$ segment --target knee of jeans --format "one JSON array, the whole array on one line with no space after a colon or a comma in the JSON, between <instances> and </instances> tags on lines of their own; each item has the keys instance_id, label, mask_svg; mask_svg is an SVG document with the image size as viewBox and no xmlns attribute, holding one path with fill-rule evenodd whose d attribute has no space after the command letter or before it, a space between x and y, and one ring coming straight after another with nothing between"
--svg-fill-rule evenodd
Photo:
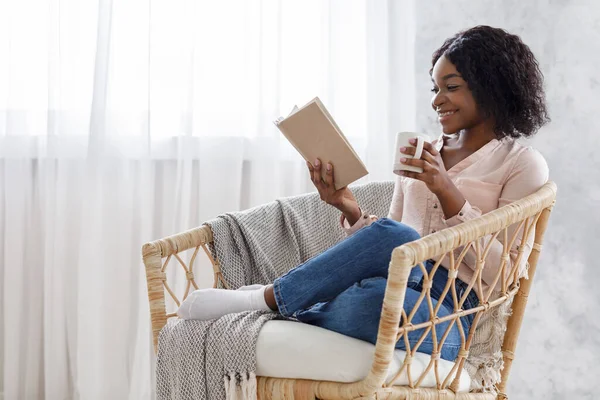
<instances>
[{"instance_id":1,"label":"knee of jeans","mask_svg":"<svg viewBox=\"0 0 600 400\"><path fill-rule=\"evenodd\" d=\"M385 290L387 283L387 279L383 277L371 277L373 278L368 278L361 280L358 284L358 286L364 289L371 289L371 290L383 293Z\"/></svg>"},{"instance_id":2,"label":"knee of jeans","mask_svg":"<svg viewBox=\"0 0 600 400\"><path fill-rule=\"evenodd\" d=\"M382 308L385 291L387 284L387 279L382 277L374 277L361 280L348 290L344 292L338 297L349 303L353 303L356 308L357 314L365 316L367 314L374 312L377 319Z\"/></svg>"},{"instance_id":3,"label":"knee of jeans","mask_svg":"<svg viewBox=\"0 0 600 400\"><path fill-rule=\"evenodd\" d=\"M418 232L413 228L407 225L388 218L383 218L378 221L383 227L395 236L400 240L402 244L417 240L421 238Z\"/></svg>"}]
</instances>

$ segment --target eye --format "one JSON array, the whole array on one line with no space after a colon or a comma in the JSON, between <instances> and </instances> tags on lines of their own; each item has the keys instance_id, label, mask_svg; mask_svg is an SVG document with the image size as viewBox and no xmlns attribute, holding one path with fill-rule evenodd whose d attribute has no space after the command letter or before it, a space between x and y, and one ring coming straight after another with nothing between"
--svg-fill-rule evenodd
<instances>
[{"instance_id":1,"label":"eye","mask_svg":"<svg viewBox=\"0 0 600 400\"><path fill-rule=\"evenodd\" d=\"M447 86L447 87L449 91L454 91L458 89L460 87L457 85L451 85Z\"/></svg>"},{"instance_id":2,"label":"eye","mask_svg":"<svg viewBox=\"0 0 600 400\"><path fill-rule=\"evenodd\" d=\"M439 88L435 87L433 87L430 91L433 93L437 93L439 90Z\"/></svg>"}]
</instances>

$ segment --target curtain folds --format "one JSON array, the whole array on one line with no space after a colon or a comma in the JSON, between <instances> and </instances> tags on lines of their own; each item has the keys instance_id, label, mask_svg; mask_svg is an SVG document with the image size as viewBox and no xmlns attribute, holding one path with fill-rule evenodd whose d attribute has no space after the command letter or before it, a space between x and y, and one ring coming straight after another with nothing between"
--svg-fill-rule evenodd
<instances>
[{"instance_id":1,"label":"curtain folds","mask_svg":"<svg viewBox=\"0 0 600 400\"><path fill-rule=\"evenodd\" d=\"M220 213L246 208L276 199L313 190L304 163L271 122L317 95L322 99L370 170L369 180L392 179L391 166L395 131L415 129L413 0L375 2L367 0L294 1L102 0L7 0L0 3L0 299L0 358L0 390L6 399L153 399L153 359L144 273L140 251L143 243L199 225ZM212 285L212 275L208 263L200 260L196 273L202 286ZM173 288L183 290L183 280Z\"/></svg>"}]
</instances>

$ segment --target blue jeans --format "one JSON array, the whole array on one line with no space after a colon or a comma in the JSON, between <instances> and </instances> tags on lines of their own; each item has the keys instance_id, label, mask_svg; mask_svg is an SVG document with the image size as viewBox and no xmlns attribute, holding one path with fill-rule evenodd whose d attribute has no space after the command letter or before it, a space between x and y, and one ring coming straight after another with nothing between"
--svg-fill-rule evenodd
<instances>
[{"instance_id":1,"label":"blue jeans","mask_svg":"<svg viewBox=\"0 0 600 400\"><path fill-rule=\"evenodd\" d=\"M419 234L407 225L385 218L377 221L294 269L274 282L275 299L282 315L296 318L300 321L321 327L372 343L376 341L391 255L395 247L419 239ZM423 274L420 267L411 269L403 307L408 315L413 309L422 290ZM440 358L452 361L457 357L461 344L459 328L455 322L440 352ZM433 305L436 306L447 281L447 269L440 267L434 276L431 291ZM426 299L424 299L412 319L413 324L428 321L430 317ZM453 313L453 299L449 290L437 315L441 317ZM430 332L417 350L430 355L434 348ZM463 305L463 310L475 307L478 303L477 295L472 291ZM423 328L409 333L408 337L412 348L421 337ZM474 317L470 315L460 318L467 336ZM456 278L457 295L459 300L468 285ZM450 321L437 325L436 331L439 342ZM401 338L395 348L406 350L405 343ZM429 261L424 264L429 272L433 266L433 262Z\"/></svg>"}]
</instances>

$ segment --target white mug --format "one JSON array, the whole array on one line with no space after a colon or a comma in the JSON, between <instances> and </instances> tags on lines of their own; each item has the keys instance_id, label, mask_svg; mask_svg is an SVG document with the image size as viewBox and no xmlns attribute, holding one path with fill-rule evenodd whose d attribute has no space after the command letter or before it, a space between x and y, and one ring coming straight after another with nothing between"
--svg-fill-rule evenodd
<instances>
[{"instance_id":1,"label":"white mug","mask_svg":"<svg viewBox=\"0 0 600 400\"><path fill-rule=\"evenodd\" d=\"M412 132L399 132L396 136L396 143L395 147L393 171L396 175L401 171L410 171L420 173L424 172L422 168L401 163L400 158L413 158L420 159L422 154L424 142L431 142L429 135ZM416 147L414 156L404 154L400 152L400 147ZM409 143L409 139L412 139L417 137L417 145L414 146Z\"/></svg>"}]
</instances>

